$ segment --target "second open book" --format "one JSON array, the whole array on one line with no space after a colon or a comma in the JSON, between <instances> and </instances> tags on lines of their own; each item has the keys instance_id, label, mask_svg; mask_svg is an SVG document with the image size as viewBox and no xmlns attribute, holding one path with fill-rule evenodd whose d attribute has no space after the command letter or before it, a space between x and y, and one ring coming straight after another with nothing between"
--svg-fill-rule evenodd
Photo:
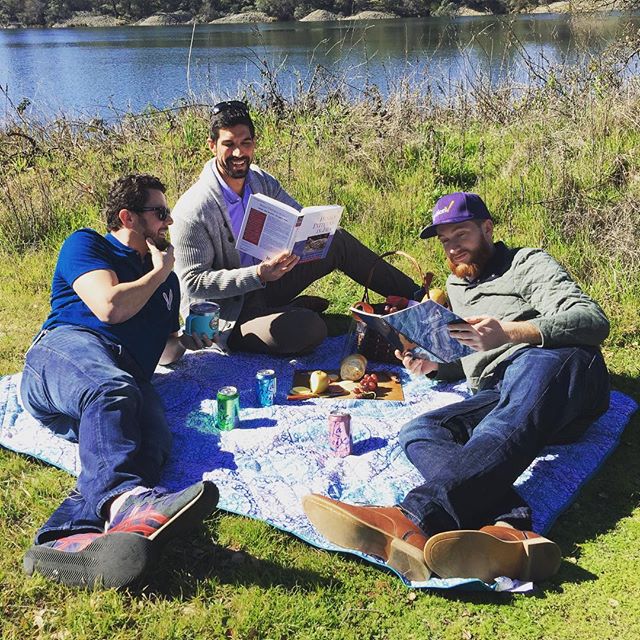
<instances>
[{"instance_id":1,"label":"second open book","mask_svg":"<svg viewBox=\"0 0 640 640\"><path fill-rule=\"evenodd\" d=\"M464 319L430 299L386 315L365 312L352 306L351 311L359 319L385 338L393 346L402 352L411 351L414 357L430 360L434 362L453 362L474 352L450 335L449 325L453 323L465 323Z\"/></svg>"},{"instance_id":2,"label":"second open book","mask_svg":"<svg viewBox=\"0 0 640 640\"><path fill-rule=\"evenodd\" d=\"M330 205L306 207L299 211L288 205L262 194L252 194L249 198L242 224L236 244L237 249L260 260L268 259L286 250L300 257L300 263L325 258L339 222L344 207L337 205Z\"/></svg>"}]
</instances>

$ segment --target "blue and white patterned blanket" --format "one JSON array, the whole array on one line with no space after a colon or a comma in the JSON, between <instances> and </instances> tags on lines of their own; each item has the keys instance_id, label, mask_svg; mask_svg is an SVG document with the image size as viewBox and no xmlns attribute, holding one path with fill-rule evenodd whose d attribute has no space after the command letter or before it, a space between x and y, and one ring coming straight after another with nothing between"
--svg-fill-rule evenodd
<instances>
[{"instance_id":1,"label":"blue and white patterned blanket","mask_svg":"<svg viewBox=\"0 0 640 640\"><path fill-rule=\"evenodd\" d=\"M323 549L338 550L315 531L301 509L301 497L312 491L350 502L369 504L395 504L413 487L421 482L421 476L407 460L397 441L400 426L417 414L461 400L467 394L464 384L436 384L424 378L410 378L402 368L394 368L403 379L404 402L333 399L287 402L285 396L292 383L294 369L338 368L344 338L331 338L311 355L295 361L246 353L228 357L212 352L191 353L172 368L159 368L154 380L162 397L174 435L174 453L162 480L166 488L179 489L204 477L220 487L221 509L262 520ZM581 441L571 445L547 447L518 480L516 487L533 509L534 529L544 533L616 446L620 436L637 405L631 398L614 391L609 411L590 428ZM51 435L22 409L17 397L18 374L0 379L0 446L38 458L76 475L80 472L76 445ZM328 444L327 413L338 408L351 412L354 443L354 454L344 459L332 457ZM216 391L229 383L239 388L241 408L241 428L221 434L215 430ZM254 397L254 374L258 369L270 367L276 371L279 386L275 407L259 408ZM414 587L447 588L453 587L502 589L513 585L498 583L488 586L478 581L433 579ZM365 556L368 561L380 564L375 558Z\"/></svg>"}]
</instances>

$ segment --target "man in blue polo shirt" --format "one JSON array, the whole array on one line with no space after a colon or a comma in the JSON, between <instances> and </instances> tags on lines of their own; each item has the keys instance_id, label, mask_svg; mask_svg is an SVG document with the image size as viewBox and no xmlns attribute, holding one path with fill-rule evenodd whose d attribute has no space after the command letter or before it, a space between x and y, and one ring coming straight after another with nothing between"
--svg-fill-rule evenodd
<instances>
[{"instance_id":1,"label":"man in blue polo shirt","mask_svg":"<svg viewBox=\"0 0 640 640\"><path fill-rule=\"evenodd\" d=\"M172 220L165 198L163 184L153 176L144 174L122 177L112 185L105 210L108 232L104 237L89 228L76 231L62 245L52 281L51 312L27 353L20 393L24 405L33 416L58 435L78 442L81 470L76 487L36 534L35 544L26 553L24 565L27 575L36 572L70 585L125 586L141 579L164 541L201 521L217 505L218 491L214 484L203 481L174 494L155 487L171 450L171 436L160 399L150 381L157 363L167 364L180 358L186 349L211 345L210 341L179 334L179 283L173 271L173 249L166 235Z\"/></svg>"}]
</instances>

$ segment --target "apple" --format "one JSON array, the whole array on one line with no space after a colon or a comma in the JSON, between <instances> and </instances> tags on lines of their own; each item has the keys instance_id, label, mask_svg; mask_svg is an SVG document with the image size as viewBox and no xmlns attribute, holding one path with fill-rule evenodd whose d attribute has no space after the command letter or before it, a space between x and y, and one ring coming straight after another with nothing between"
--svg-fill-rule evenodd
<instances>
[{"instance_id":1,"label":"apple","mask_svg":"<svg viewBox=\"0 0 640 640\"><path fill-rule=\"evenodd\" d=\"M328 386L329 388L330 380L329 375L325 371L319 370L314 370L310 375L310 386L311 392L315 394L319 394L327 390Z\"/></svg>"}]
</instances>

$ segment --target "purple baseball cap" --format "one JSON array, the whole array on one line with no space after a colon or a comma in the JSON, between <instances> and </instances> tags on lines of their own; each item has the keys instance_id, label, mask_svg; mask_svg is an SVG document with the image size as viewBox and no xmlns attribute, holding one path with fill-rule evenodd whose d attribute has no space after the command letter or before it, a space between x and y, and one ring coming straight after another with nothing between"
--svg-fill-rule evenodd
<instances>
[{"instance_id":1,"label":"purple baseball cap","mask_svg":"<svg viewBox=\"0 0 640 640\"><path fill-rule=\"evenodd\" d=\"M470 220L491 220L492 218L485 204L478 194L463 192L456 192L442 197L438 200L434 206L432 224L424 228L420 234L420 238L426 239L437 235L437 226L444 224L458 223Z\"/></svg>"}]
</instances>

